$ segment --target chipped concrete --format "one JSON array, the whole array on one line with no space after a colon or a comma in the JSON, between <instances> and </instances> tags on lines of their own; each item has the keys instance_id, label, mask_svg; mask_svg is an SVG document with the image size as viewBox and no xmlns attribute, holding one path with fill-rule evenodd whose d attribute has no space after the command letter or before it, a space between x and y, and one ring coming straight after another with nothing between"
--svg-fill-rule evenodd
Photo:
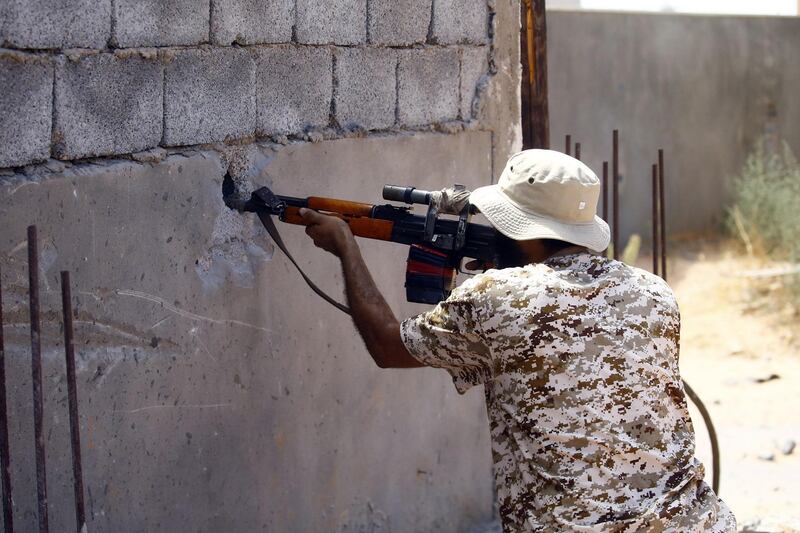
<instances>
[{"instance_id":1,"label":"chipped concrete","mask_svg":"<svg viewBox=\"0 0 800 533\"><path fill-rule=\"evenodd\" d=\"M229 283L237 287L250 288L254 286L259 263L271 260L274 252L274 247L265 231L254 217L244 217L233 211L227 210L220 213L215 222L208 251L198 258L195 271L202 281L205 289L210 290L218 289Z\"/></svg>"}]
</instances>

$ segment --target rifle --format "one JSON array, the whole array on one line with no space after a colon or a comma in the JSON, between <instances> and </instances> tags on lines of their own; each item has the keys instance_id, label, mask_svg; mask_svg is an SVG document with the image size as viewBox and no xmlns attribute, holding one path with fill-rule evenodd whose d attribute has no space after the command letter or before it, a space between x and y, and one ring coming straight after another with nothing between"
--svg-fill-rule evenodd
<instances>
[{"instance_id":1,"label":"rifle","mask_svg":"<svg viewBox=\"0 0 800 533\"><path fill-rule=\"evenodd\" d=\"M318 289L302 271L286 249L271 219L276 214L281 221L292 224L307 225L299 213L299 208L308 208L345 220L355 236L399 243L410 246L405 277L406 299L410 302L434 304L446 299L454 287L457 273L462 271L462 261L467 258L498 264L500 234L493 227L470 222L471 216L478 211L465 200L457 212L452 211L453 206L441 201L441 193L394 185L384 185L383 196L385 200L409 204L403 207L390 204L376 205L322 197L299 198L274 194L267 186L259 188L246 200L237 195L236 187L230 175L226 174L223 184L223 199L227 206L240 212L255 212L275 242L295 265L311 288L328 301L344 311L350 312ZM426 215L413 214L412 209L414 204L427 205ZM449 190L459 192L464 199L468 191L458 185ZM443 218L444 214L452 214L458 218Z\"/></svg>"}]
</instances>

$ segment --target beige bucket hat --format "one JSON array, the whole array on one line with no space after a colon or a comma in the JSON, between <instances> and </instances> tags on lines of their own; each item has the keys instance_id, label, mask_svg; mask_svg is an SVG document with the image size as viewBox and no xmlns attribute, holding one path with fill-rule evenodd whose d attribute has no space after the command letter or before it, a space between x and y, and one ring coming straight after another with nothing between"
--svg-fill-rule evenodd
<instances>
[{"instance_id":1,"label":"beige bucket hat","mask_svg":"<svg viewBox=\"0 0 800 533\"><path fill-rule=\"evenodd\" d=\"M509 159L497 184L478 188L471 193L469 202L477 207L498 231L513 240L525 240L545 238L562 240L600 252L608 247L610 236L609 225L596 215L597 206L601 184L595 173L586 165L578 160L560 152L550 150L533 149L516 153Z\"/></svg>"}]
</instances>

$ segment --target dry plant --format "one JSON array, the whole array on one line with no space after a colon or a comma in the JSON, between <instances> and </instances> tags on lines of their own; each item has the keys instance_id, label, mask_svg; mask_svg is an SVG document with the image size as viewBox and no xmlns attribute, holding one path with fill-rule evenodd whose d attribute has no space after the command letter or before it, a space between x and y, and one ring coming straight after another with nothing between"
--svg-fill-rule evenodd
<instances>
[{"instance_id":1,"label":"dry plant","mask_svg":"<svg viewBox=\"0 0 800 533\"><path fill-rule=\"evenodd\" d=\"M789 304L795 309L800 308L800 231L800 165L787 144L783 143L778 150L769 150L766 142L761 140L747 159L739 175L732 180L732 203L728 210L727 230L742 242L749 256L762 256L782 265L763 271L760 277L774 285L777 280L782 287L781 293L787 298L781 303Z\"/></svg>"}]
</instances>

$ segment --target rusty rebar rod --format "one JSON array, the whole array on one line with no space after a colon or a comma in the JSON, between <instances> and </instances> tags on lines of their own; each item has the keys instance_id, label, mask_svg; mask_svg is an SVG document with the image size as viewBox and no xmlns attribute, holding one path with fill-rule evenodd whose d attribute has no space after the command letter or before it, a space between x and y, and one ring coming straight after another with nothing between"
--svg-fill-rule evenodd
<instances>
[{"instance_id":1,"label":"rusty rebar rod","mask_svg":"<svg viewBox=\"0 0 800 533\"><path fill-rule=\"evenodd\" d=\"M609 201L608 192L608 172L609 168L608 161L604 161L602 167L602 219L608 223L608 199Z\"/></svg>"},{"instance_id":2,"label":"rusty rebar rod","mask_svg":"<svg viewBox=\"0 0 800 533\"><path fill-rule=\"evenodd\" d=\"M28 226L28 233L29 301L30 305L31 356L34 414L34 429L36 468L38 521L40 533L47 533L49 529L48 522L45 448L43 426L43 405L40 314L39 301L39 270L37 232L36 226Z\"/></svg>"},{"instance_id":3,"label":"rusty rebar rod","mask_svg":"<svg viewBox=\"0 0 800 533\"><path fill-rule=\"evenodd\" d=\"M571 155L571 135L567 134L565 138L565 154L567 155Z\"/></svg>"},{"instance_id":4,"label":"rusty rebar rod","mask_svg":"<svg viewBox=\"0 0 800 533\"><path fill-rule=\"evenodd\" d=\"M618 259L620 255L619 244L619 178L619 137L618 130L614 129L612 136L612 174L613 218L612 232L613 258Z\"/></svg>"},{"instance_id":5,"label":"rusty rebar rod","mask_svg":"<svg viewBox=\"0 0 800 533\"><path fill-rule=\"evenodd\" d=\"M0 286L0 480L2 480L3 520L5 533L13 533L13 523L12 490L10 474L10 452L8 432L7 412L6 389L5 359L3 327L2 289Z\"/></svg>"},{"instance_id":6,"label":"rusty rebar rod","mask_svg":"<svg viewBox=\"0 0 800 533\"><path fill-rule=\"evenodd\" d=\"M660 244L659 237L659 193L658 168L656 164L652 164L652 240L653 274L659 275L659 248Z\"/></svg>"},{"instance_id":7,"label":"rusty rebar rod","mask_svg":"<svg viewBox=\"0 0 800 533\"><path fill-rule=\"evenodd\" d=\"M659 192L660 222L661 272L661 276L666 282L667 278L666 247L665 198L664 158L664 153L663 149L658 149L658 170Z\"/></svg>"},{"instance_id":8,"label":"rusty rebar rod","mask_svg":"<svg viewBox=\"0 0 800 533\"><path fill-rule=\"evenodd\" d=\"M575 158L579 160L581 160L581 143L577 142L575 144Z\"/></svg>"},{"instance_id":9,"label":"rusty rebar rod","mask_svg":"<svg viewBox=\"0 0 800 533\"><path fill-rule=\"evenodd\" d=\"M69 415L73 469L73 480L77 531L80 532L85 523L85 511L83 486L80 435L74 349L73 324L73 314L71 294L70 275L68 271L61 271L61 284L65 350Z\"/></svg>"}]
</instances>

